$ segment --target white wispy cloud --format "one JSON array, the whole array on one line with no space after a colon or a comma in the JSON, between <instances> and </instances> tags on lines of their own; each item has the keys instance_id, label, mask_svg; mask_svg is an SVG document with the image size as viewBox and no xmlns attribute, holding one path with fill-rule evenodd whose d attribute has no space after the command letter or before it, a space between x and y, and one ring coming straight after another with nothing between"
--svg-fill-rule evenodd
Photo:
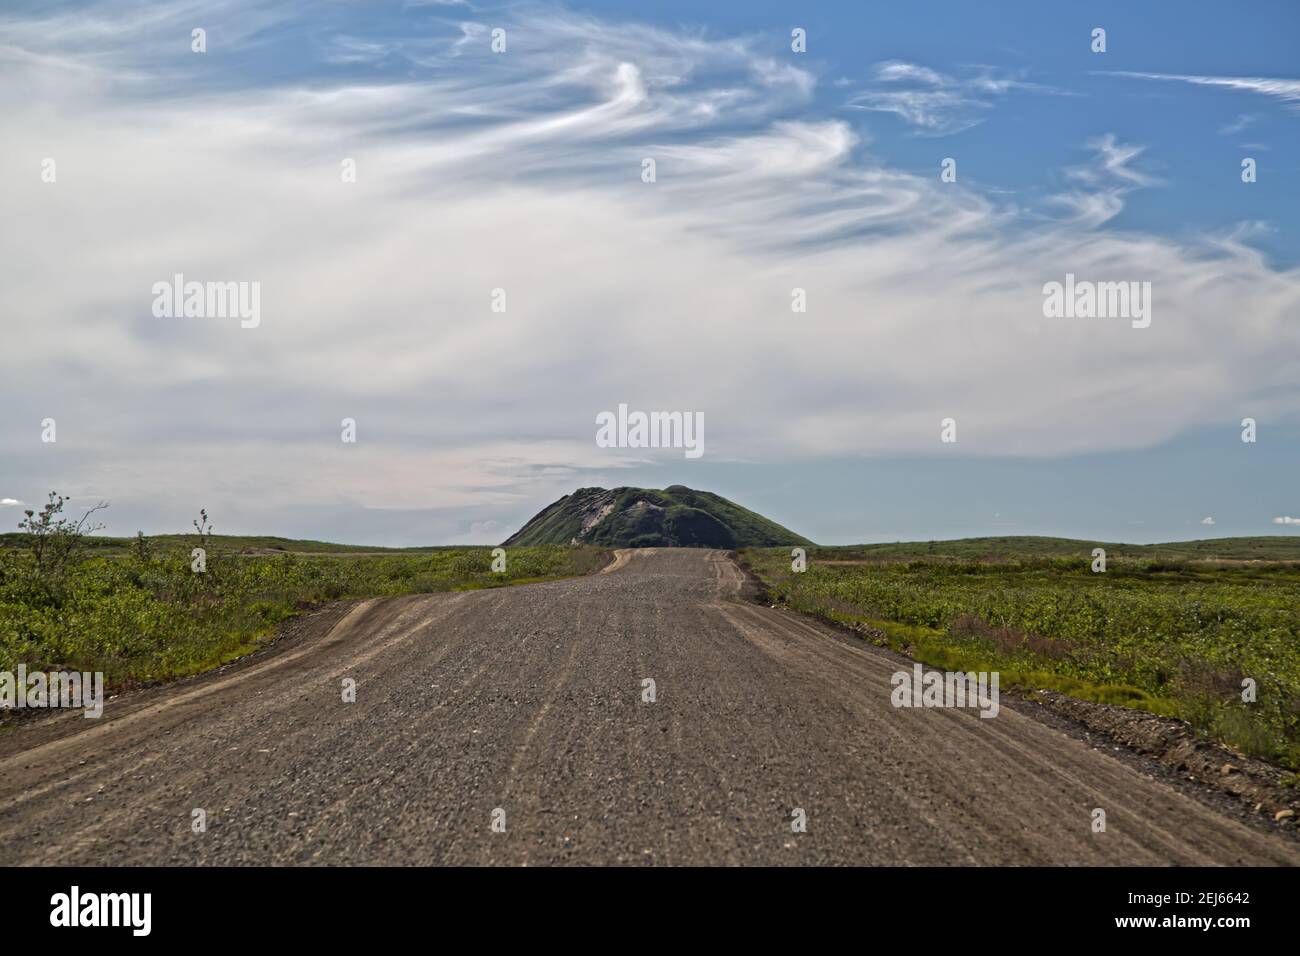
<instances>
[{"instance_id":1,"label":"white wispy cloud","mask_svg":"<svg viewBox=\"0 0 1300 956\"><path fill-rule=\"evenodd\" d=\"M1201 525L1212 526L1216 524L1215 519L1211 516L1205 516L1201 521Z\"/></svg>"},{"instance_id":2,"label":"white wispy cloud","mask_svg":"<svg viewBox=\"0 0 1300 956\"><path fill-rule=\"evenodd\" d=\"M1272 519L1274 524L1285 525L1300 525L1300 518L1288 516L1279 516Z\"/></svg>"},{"instance_id":3,"label":"white wispy cloud","mask_svg":"<svg viewBox=\"0 0 1300 956\"><path fill-rule=\"evenodd\" d=\"M1108 75L1150 80L1175 81L1196 85L1232 89L1266 96L1280 100L1293 109L1300 108L1300 79L1259 77L1245 77L1175 74L1128 71L1104 71L1104 75Z\"/></svg>"},{"instance_id":4,"label":"white wispy cloud","mask_svg":"<svg viewBox=\"0 0 1300 956\"><path fill-rule=\"evenodd\" d=\"M973 67L960 75L944 73L925 66L903 61L887 61L876 65L870 85L852 96L846 104L853 108L877 112L892 113L926 135L946 135L967 129L983 121L985 112L996 98L1014 92L1027 92L1069 95L1066 91L1027 81L1020 75L988 66Z\"/></svg>"},{"instance_id":5,"label":"white wispy cloud","mask_svg":"<svg viewBox=\"0 0 1300 956\"><path fill-rule=\"evenodd\" d=\"M1259 118L1253 114L1239 114L1238 118L1231 123L1223 125L1218 131L1220 135L1228 136L1237 134L1243 131Z\"/></svg>"},{"instance_id":6,"label":"white wispy cloud","mask_svg":"<svg viewBox=\"0 0 1300 956\"><path fill-rule=\"evenodd\" d=\"M1142 146L1121 143L1110 133L1090 139L1086 145L1093 155L1090 164L1068 167L1063 173L1066 179L1076 185L1069 190L1053 196L1052 201L1071 210L1073 222L1094 229L1115 217L1123 208L1125 196L1133 190L1160 184L1158 179L1135 168L1132 163L1146 150Z\"/></svg>"}]
</instances>

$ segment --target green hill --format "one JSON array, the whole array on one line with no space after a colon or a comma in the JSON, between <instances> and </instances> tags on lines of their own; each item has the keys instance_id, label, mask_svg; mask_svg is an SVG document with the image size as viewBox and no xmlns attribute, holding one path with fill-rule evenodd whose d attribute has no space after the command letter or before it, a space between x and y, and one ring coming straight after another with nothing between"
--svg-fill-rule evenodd
<instances>
[{"instance_id":1,"label":"green hill","mask_svg":"<svg viewBox=\"0 0 1300 956\"><path fill-rule=\"evenodd\" d=\"M662 490L627 487L610 489L584 488L565 496L543 510L503 543L508 546L581 543L610 547L681 547L732 548L808 544L808 540L773 522L718 495L674 485Z\"/></svg>"}]
</instances>

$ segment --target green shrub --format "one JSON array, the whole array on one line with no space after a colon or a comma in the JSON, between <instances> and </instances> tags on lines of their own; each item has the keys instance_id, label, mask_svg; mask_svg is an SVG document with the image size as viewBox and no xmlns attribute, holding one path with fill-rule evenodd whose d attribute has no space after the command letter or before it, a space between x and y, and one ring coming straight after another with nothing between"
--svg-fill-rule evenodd
<instances>
[{"instance_id":1,"label":"green shrub","mask_svg":"<svg viewBox=\"0 0 1300 956\"><path fill-rule=\"evenodd\" d=\"M743 552L777 599L813 614L878 621L891 644L917 652L955 654L976 669L1051 676L1057 689L1074 680L1077 695L1181 716L1199 729L1246 752L1300 766L1300 569L1293 565L1217 565L1165 559L1112 561L1104 574L1092 574L1086 553L1077 557L1008 556L993 560L941 558L832 565L810 551L807 572L791 573L788 549L756 549ZM1257 683L1257 701L1247 704L1241 701L1242 681L1249 676ZM827 552L824 557L845 560L844 552ZM922 629L905 637L899 626Z\"/></svg>"}]
</instances>

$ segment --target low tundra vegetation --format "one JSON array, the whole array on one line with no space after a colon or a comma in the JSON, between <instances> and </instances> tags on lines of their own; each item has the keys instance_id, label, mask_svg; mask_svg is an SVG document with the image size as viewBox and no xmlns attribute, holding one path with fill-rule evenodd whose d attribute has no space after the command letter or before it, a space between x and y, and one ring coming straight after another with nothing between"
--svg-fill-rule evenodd
<instances>
[{"instance_id":1,"label":"low tundra vegetation","mask_svg":"<svg viewBox=\"0 0 1300 956\"><path fill-rule=\"evenodd\" d=\"M111 689L193 674L248 653L267 641L282 620L325 601L498 586L584 574L604 561L601 549L552 546L507 548L505 573L493 572L491 547L461 547L372 554L271 552L239 553L243 540L214 536L205 513L195 524L195 533L154 540L140 534L133 540L95 538L84 533L94 525L64 517L65 500L54 495L44 511L29 513L19 535L7 535L0 550L0 670L14 671L21 662L30 670L102 671ZM194 548L205 551L202 573L195 571Z\"/></svg>"},{"instance_id":2,"label":"low tundra vegetation","mask_svg":"<svg viewBox=\"0 0 1300 956\"><path fill-rule=\"evenodd\" d=\"M1083 699L1125 705L1184 719L1200 731L1244 752L1300 768L1300 564L1293 562L1208 562L1201 560L1113 559L1104 573L1093 573L1087 550L1074 557L1002 555L978 558L862 554L837 548L808 550L806 571L794 573L789 549L748 549L741 555L766 584L773 599L796 609L854 627L869 638L943 670L1001 671L1003 684L1057 690ZM1252 681L1255 700L1242 700Z\"/></svg>"}]
</instances>

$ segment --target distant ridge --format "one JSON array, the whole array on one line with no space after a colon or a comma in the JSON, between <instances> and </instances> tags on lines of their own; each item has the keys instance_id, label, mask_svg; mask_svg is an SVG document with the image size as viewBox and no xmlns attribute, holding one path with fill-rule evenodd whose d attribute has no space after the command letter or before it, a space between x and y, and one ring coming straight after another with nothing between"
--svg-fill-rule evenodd
<instances>
[{"instance_id":1,"label":"distant ridge","mask_svg":"<svg viewBox=\"0 0 1300 956\"><path fill-rule=\"evenodd\" d=\"M1300 561L1300 535L1226 537L1144 544L1042 536L1005 536L939 540L919 540L835 546L821 548L827 555L852 552L873 558L918 559L932 557L972 559L1078 557L1096 547L1105 548L1107 556L1158 561Z\"/></svg>"},{"instance_id":2,"label":"distant ridge","mask_svg":"<svg viewBox=\"0 0 1300 956\"><path fill-rule=\"evenodd\" d=\"M675 547L732 548L811 544L808 540L758 514L713 493L693 490L679 484L661 490L630 487L579 489L549 505L503 543L507 546L584 543L610 547Z\"/></svg>"}]
</instances>

